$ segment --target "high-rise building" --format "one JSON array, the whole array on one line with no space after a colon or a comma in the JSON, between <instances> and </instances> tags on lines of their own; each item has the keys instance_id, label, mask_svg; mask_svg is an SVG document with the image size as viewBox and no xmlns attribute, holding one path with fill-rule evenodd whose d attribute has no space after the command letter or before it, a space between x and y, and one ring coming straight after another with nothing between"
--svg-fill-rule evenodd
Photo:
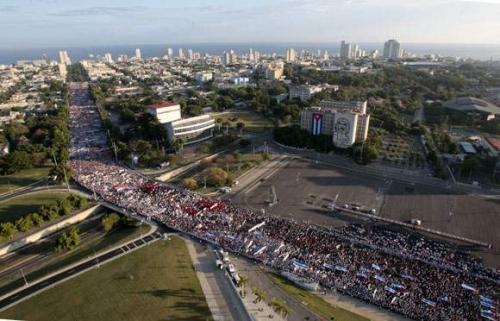
<instances>
[{"instance_id":1,"label":"high-rise building","mask_svg":"<svg viewBox=\"0 0 500 321\"><path fill-rule=\"evenodd\" d=\"M346 43L343 39L343 41L341 41L340 50L340 58L345 59L351 59L351 51L352 53L351 45L350 43Z\"/></svg>"},{"instance_id":2,"label":"high-rise building","mask_svg":"<svg viewBox=\"0 0 500 321\"><path fill-rule=\"evenodd\" d=\"M296 59L296 51L292 48L288 48L286 52L286 62L294 62Z\"/></svg>"},{"instance_id":3,"label":"high-rise building","mask_svg":"<svg viewBox=\"0 0 500 321\"><path fill-rule=\"evenodd\" d=\"M300 127L310 132L314 135L318 135L322 134L332 136L332 141L335 146L341 148L347 148L351 146L356 142L361 142L367 139L369 126L370 116L367 112L367 101L354 101L350 102L338 101L320 101L320 107L310 107L303 110L300 117Z\"/></svg>"},{"instance_id":4,"label":"high-rise building","mask_svg":"<svg viewBox=\"0 0 500 321\"><path fill-rule=\"evenodd\" d=\"M193 51L192 49L188 49L188 60L190 60L190 61L194 59Z\"/></svg>"},{"instance_id":5,"label":"high-rise building","mask_svg":"<svg viewBox=\"0 0 500 321\"><path fill-rule=\"evenodd\" d=\"M400 44L397 40L391 39L387 41L386 41L384 45L383 56L386 59L397 59L401 58L401 51Z\"/></svg>"},{"instance_id":6,"label":"high-rise building","mask_svg":"<svg viewBox=\"0 0 500 321\"><path fill-rule=\"evenodd\" d=\"M260 52L256 51L254 53L254 59L257 63L260 59L260 55L261 56Z\"/></svg>"},{"instance_id":7,"label":"high-rise building","mask_svg":"<svg viewBox=\"0 0 500 321\"><path fill-rule=\"evenodd\" d=\"M252 48L250 48L248 54L248 61L253 62L255 59L254 53Z\"/></svg>"},{"instance_id":8,"label":"high-rise building","mask_svg":"<svg viewBox=\"0 0 500 321\"><path fill-rule=\"evenodd\" d=\"M113 63L113 61L111 53L106 53L104 56L104 62L109 63Z\"/></svg>"},{"instance_id":9,"label":"high-rise building","mask_svg":"<svg viewBox=\"0 0 500 321\"><path fill-rule=\"evenodd\" d=\"M360 48L358 44L355 44L347 43L344 41L341 42L340 51L340 57L343 59L357 59L362 57L365 56L365 51Z\"/></svg>"},{"instance_id":10,"label":"high-rise building","mask_svg":"<svg viewBox=\"0 0 500 321\"><path fill-rule=\"evenodd\" d=\"M224 54L223 58L223 62L225 65L236 64L238 61L238 57L236 53L232 50L228 51L225 51Z\"/></svg>"},{"instance_id":11,"label":"high-rise building","mask_svg":"<svg viewBox=\"0 0 500 321\"><path fill-rule=\"evenodd\" d=\"M70 65L71 63L71 61L67 52L67 51L63 50L65 51L59 51L60 64L61 63L66 65Z\"/></svg>"},{"instance_id":12,"label":"high-rise building","mask_svg":"<svg viewBox=\"0 0 500 321\"><path fill-rule=\"evenodd\" d=\"M328 60L329 59L329 55L327 50L324 51L323 60Z\"/></svg>"},{"instance_id":13,"label":"high-rise building","mask_svg":"<svg viewBox=\"0 0 500 321\"><path fill-rule=\"evenodd\" d=\"M168 48L167 51L168 58L171 58L169 59L173 58L173 50L172 48Z\"/></svg>"},{"instance_id":14,"label":"high-rise building","mask_svg":"<svg viewBox=\"0 0 500 321\"><path fill-rule=\"evenodd\" d=\"M135 51L135 58L139 60L143 59L142 58L142 56L140 48L136 48Z\"/></svg>"},{"instance_id":15,"label":"high-rise building","mask_svg":"<svg viewBox=\"0 0 500 321\"><path fill-rule=\"evenodd\" d=\"M185 58L184 52L182 48L179 48L178 53L178 57L180 60L184 60Z\"/></svg>"}]
</instances>

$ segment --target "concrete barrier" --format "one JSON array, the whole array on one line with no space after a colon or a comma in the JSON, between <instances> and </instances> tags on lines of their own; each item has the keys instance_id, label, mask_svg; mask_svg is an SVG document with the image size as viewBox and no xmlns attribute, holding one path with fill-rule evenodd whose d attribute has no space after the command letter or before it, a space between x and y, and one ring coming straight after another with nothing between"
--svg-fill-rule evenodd
<instances>
[{"instance_id":1,"label":"concrete barrier","mask_svg":"<svg viewBox=\"0 0 500 321\"><path fill-rule=\"evenodd\" d=\"M31 234L25 236L19 239L6 244L0 247L0 256L4 255L8 253L16 250L29 244L34 243L45 237L58 231L66 227L82 221L95 214L99 209L101 205L96 205L92 207L70 216L60 221L54 223L42 229Z\"/></svg>"}]
</instances>

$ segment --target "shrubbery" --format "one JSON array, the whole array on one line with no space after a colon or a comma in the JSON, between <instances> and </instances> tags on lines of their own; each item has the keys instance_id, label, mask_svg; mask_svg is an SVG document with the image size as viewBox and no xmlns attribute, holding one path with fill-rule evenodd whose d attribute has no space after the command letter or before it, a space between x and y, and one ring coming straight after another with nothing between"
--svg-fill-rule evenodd
<instances>
[{"instance_id":1,"label":"shrubbery","mask_svg":"<svg viewBox=\"0 0 500 321\"><path fill-rule=\"evenodd\" d=\"M60 252L73 250L75 248L80 244L80 237L78 228L74 227L71 227L68 231L62 234L57 238L56 243L56 252Z\"/></svg>"},{"instance_id":2,"label":"shrubbery","mask_svg":"<svg viewBox=\"0 0 500 321\"><path fill-rule=\"evenodd\" d=\"M107 232L111 231L116 225L116 224L120 222L120 217L118 214L114 213L109 213L105 215L104 215L102 219L101 220L101 227L102 225L104 231Z\"/></svg>"},{"instance_id":3,"label":"shrubbery","mask_svg":"<svg viewBox=\"0 0 500 321\"><path fill-rule=\"evenodd\" d=\"M44 222L48 222L69 214L74 210L82 210L88 206L88 201L86 198L74 195L69 196L60 200L53 204L49 204L40 206L37 212L31 213L17 219L15 223L9 222L0 223L0 236L6 239L10 239L18 232L27 232L33 228L39 226Z\"/></svg>"}]
</instances>

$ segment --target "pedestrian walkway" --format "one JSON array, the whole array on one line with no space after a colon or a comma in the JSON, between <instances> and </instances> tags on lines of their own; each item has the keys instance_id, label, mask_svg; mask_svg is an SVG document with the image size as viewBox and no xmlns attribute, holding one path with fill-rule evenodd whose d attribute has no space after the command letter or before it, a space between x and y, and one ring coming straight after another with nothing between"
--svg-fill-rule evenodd
<instances>
[{"instance_id":1,"label":"pedestrian walkway","mask_svg":"<svg viewBox=\"0 0 500 321\"><path fill-rule=\"evenodd\" d=\"M190 240L185 240L198 278L210 310L215 321L228 321L232 320L239 321L249 321L246 313L237 293L231 287L230 280L226 278L223 272L216 267L215 263L215 259L210 252L199 245Z\"/></svg>"}]
</instances>

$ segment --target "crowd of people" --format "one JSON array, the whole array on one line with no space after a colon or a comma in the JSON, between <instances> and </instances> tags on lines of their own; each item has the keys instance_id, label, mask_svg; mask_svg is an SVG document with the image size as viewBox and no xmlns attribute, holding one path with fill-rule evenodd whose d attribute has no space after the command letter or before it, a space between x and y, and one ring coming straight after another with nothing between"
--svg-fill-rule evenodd
<instances>
[{"instance_id":1,"label":"crowd of people","mask_svg":"<svg viewBox=\"0 0 500 321\"><path fill-rule=\"evenodd\" d=\"M341 229L330 229L277 217L267 216L244 209L235 207L226 201L213 201L175 187L153 181L137 173L107 162L99 161L71 160L77 182L109 202L136 214L219 245L230 251L251 257L281 271L288 271L319 282L324 287L334 289L396 311L416 320L477 320L481 314L497 319L495 295L499 288L498 272L481 266L478 261L443 244L427 240L410 240L400 232L368 230L361 231L361 227L351 226ZM481 296L494 303L485 308L481 306Z\"/></svg>"},{"instance_id":2,"label":"crowd of people","mask_svg":"<svg viewBox=\"0 0 500 321\"><path fill-rule=\"evenodd\" d=\"M99 152L74 156L70 162L76 182L106 201L122 208L127 211L220 246L234 253L249 257L277 270L290 272L320 284L326 289L335 290L397 312L416 320L498 320L498 295L500 280L498 271L484 267L478 260L446 244L389 230L352 225L341 228L327 228L280 217L268 216L248 209L235 207L229 201L211 200L177 187L155 181L140 174L112 163L108 157L101 159ZM79 113L73 116L77 120Z\"/></svg>"},{"instance_id":3,"label":"crowd of people","mask_svg":"<svg viewBox=\"0 0 500 321\"><path fill-rule=\"evenodd\" d=\"M71 88L70 121L70 129L71 133L69 153L70 158L86 159L90 159L95 155L109 154L110 150L106 134L103 129L101 120L93 102L92 101L87 88L83 86L74 86Z\"/></svg>"}]
</instances>

